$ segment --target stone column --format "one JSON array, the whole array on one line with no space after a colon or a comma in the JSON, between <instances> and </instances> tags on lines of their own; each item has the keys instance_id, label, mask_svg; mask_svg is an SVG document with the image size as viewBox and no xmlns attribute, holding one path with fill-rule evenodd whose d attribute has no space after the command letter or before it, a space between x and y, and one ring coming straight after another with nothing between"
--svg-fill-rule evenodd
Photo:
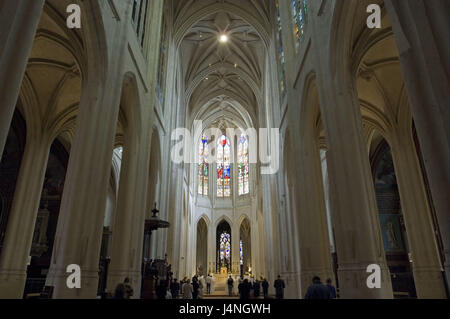
<instances>
[{"instance_id":1,"label":"stone column","mask_svg":"<svg viewBox=\"0 0 450 319\"><path fill-rule=\"evenodd\" d=\"M237 221L233 223L232 227L231 250L232 272L234 274L239 274L240 272L240 225Z\"/></svg>"},{"instance_id":2,"label":"stone column","mask_svg":"<svg viewBox=\"0 0 450 319\"><path fill-rule=\"evenodd\" d=\"M17 0L13 1L3 0L0 3L0 41L1 45L0 50L0 95L2 99L0 110L0 161L2 156L12 118L19 94L22 81L26 69L27 63L34 40L35 35L44 4L44 0Z\"/></svg>"},{"instance_id":3,"label":"stone column","mask_svg":"<svg viewBox=\"0 0 450 319\"><path fill-rule=\"evenodd\" d=\"M450 274L450 197L448 193L450 186L450 125L450 110L449 106L450 96L450 64L449 60L450 50L448 43L450 36L450 21L447 16L450 9L449 1L443 0L411 0L407 1L395 0L386 0L386 7L390 17L399 51L401 64L408 94L427 173L445 252L445 268L448 282Z\"/></svg>"},{"instance_id":4,"label":"stone column","mask_svg":"<svg viewBox=\"0 0 450 319\"><path fill-rule=\"evenodd\" d=\"M148 177L149 161L149 152L144 143L141 145L137 142L141 137L131 132L126 132L126 138L124 148L120 180L119 193L117 203L117 211L115 215L115 225L112 236L111 261L108 273L108 291L114 291L117 284L123 282L126 277L129 278L134 289L134 294L133 298L139 298L141 285L142 248L144 236L145 215ZM126 130L142 126L142 124L130 123Z\"/></svg>"},{"instance_id":5,"label":"stone column","mask_svg":"<svg viewBox=\"0 0 450 319\"><path fill-rule=\"evenodd\" d=\"M22 161L12 206L7 226L6 235L0 261L0 299L22 299L27 275L26 273L37 215L39 207L51 143L50 138L37 134L28 133L25 150Z\"/></svg>"},{"instance_id":6,"label":"stone column","mask_svg":"<svg viewBox=\"0 0 450 319\"><path fill-rule=\"evenodd\" d=\"M100 12L96 2L87 2L83 12L83 30L85 38L87 57L86 81L83 86L76 128L70 156L62 199L50 269L47 278L46 285L54 287L53 298L57 299L68 298L96 298L98 283L99 260L107 193L110 177L112 156L122 90L124 59L129 18L123 19L114 26L115 30L108 30L108 34L115 34L114 50L107 60L103 45L106 40L98 30L99 26ZM81 289L69 289L66 284L68 273L66 273L67 266L73 264L79 265L81 269ZM123 12L126 17L130 16L129 9Z\"/></svg>"},{"instance_id":7,"label":"stone column","mask_svg":"<svg viewBox=\"0 0 450 319\"><path fill-rule=\"evenodd\" d=\"M346 299L363 298L393 298L392 286L388 269L382 240L374 187L371 176L369 160L363 136L361 113L353 76L344 62L334 73L330 73L331 67L329 63L329 50L325 48L318 51L321 58L317 60L318 69L317 78L321 111L327 142L329 148L327 159L330 188L330 203L336 238L336 242L339 264L338 272L340 287L341 297ZM381 270L381 289L371 289L366 285L368 276L367 267L372 264L377 264Z\"/></svg>"},{"instance_id":8,"label":"stone column","mask_svg":"<svg viewBox=\"0 0 450 319\"><path fill-rule=\"evenodd\" d=\"M410 127L402 133L394 134L392 145L392 152L401 200L401 204L405 221L410 252L412 256L414 280L418 298L446 298L446 293L441 271L441 264L434 232L430 208L428 202L420 166L412 139L412 135Z\"/></svg>"},{"instance_id":9,"label":"stone column","mask_svg":"<svg viewBox=\"0 0 450 319\"><path fill-rule=\"evenodd\" d=\"M311 115L309 123L301 122L304 126L304 131L300 135L301 142L300 149L297 158L302 165L298 168L297 177L296 198L300 198L297 202L297 228L299 233L300 253L301 289L303 297L307 289L311 284L314 276L318 276L324 281L328 278L333 278L331 254L328 231L325 198L323 188L320 153L318 145L318 134L315 129L316 120ZM301 106L307 108L312 108L311 104Z\"/></svg>"},{"instance_id":10,"label":"stone column","mask_svg":"<svg viewBox=\"0 0 450 319\"><path fill-rule=\"evenodd\" d=\"M263 259L265 266L267 280L272 284L269 288L269 293L272 293L273 282L279 274L280 268L280 253L278 247L277 249L279 236L277 232L278 226L278 217L279 213L277 203L277 194L276 196L277 189L274 175L264 175L260 177L263 184L262 188L264 192L263 197L263 226L261 230L262 231L263 243L265 250Z\"/></svg>"}]
</instances>

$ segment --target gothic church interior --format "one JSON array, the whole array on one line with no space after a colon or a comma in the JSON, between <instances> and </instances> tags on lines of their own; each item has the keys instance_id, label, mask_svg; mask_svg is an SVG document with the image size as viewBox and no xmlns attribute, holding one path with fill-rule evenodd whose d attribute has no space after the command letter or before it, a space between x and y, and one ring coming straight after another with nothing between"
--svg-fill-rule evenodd
<instances>
[{"instance_id":1,"label":"gothic church interior","mask_svg":"<svg viewBox=\"0 0 450 319\"><path fill-rule=\"evenodd\" d=\"M95 299L128 277L136 298L143 296L146 263L160 261L179 279L212 274L215 284L212 295L224 296L227 276L268 278L270 295L276 294L272 283L280 275L286 283L284 298L302 299L314 276L332 280L341 299L448 298L450 271L450 48L450 3L445 0L37 0L0 0L0 58L0 298L19 299L39 295L50 286L53 299ZM67 266L80 265L82 288L72 290L67 284ZM378 266L381 286L374 289L367 286L368 266ZM68 27L69 5L78 5L82 26ZM379 7L380 25L368 27L369 5Z\"/></svg>"}]
</instances>

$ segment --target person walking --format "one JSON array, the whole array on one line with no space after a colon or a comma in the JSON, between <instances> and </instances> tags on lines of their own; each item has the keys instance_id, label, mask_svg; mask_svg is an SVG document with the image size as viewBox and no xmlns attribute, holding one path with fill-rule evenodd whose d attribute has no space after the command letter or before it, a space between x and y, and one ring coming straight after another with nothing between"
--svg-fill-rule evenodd
<instances>
[{"instance_id":1,"label":"person walking","mask_svg":"<svg viewBox=\"0 0 450 319\"><path fill-rule=\"evenodd\" d=\"M330 291L328 287L321 283L321 281L320 277L316 276L313 279L313 283L307 290L305 297L305 299L314 300L316 299L320 300L325 299L331 299L331 295Z\"/></svg>"},{"instance_id":2,"label":"person walking","mask_svg":"<svg viewBox=\"0 0 450 319\"><path fill-rule=\"evenodd\" d=\"M185 282L183 285L182 291L183 297L183 299L193 299L193 286L187 278Z\"/></svg>"},{"instance_id":3,"label":"person walking","mask_svg":"<svg viewBox=\"0 0 450 319\"><path fill-rule=\"evenodd\" d=\"M330 295L331 299L337 299L337 294L336 289L332 284L332 279L330 278L328 278L326 282L327 283L326 287L327 286L330 292Z\"/></svg>"},{"instance_id":4,"label":"person walking","mask_svg":"<svg viewBox=\"0 0 450 319\"><path fill-rule=\"evenodd\" d=\"M232 295L233 297L233 291L234 281L231 275L230 275L227 281L228 290L230 298Z\"/></svg>"},{"instance_id":5,"label":"person walking","mask_svg":"<svg viewBox=\"0 0 450 319\"><path fill-rule=\"evenodd\" d=\"M285 284L284 280L282 280L280 274L277 279L274 283L274 287L276 291L276 298L278 299L282 299L284 298L284 294Z\"/></svg>"}]
</instances>

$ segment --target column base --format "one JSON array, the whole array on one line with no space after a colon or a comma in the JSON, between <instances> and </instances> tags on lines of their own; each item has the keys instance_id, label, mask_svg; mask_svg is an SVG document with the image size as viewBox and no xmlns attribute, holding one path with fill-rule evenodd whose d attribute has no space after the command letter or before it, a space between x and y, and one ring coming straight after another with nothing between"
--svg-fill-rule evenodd
<instances>
[{"instance_id":1,"label":"column base","mask_svg":"<svg viewBox=\"0 0 450 319\"><path fill-rule=\"evenodd\" d=\"M22 299L27 276L26 271L2 270L0 272L0 299Z\"/></svg>"},{"instance_id":2,"label":"column base","mask_svg":"<svg viewBox=\"0 0 450 319\"><path fill-rule=\"evenodd\" d=\"M339 286L339 291L340 299L393 299L393 293L389 270L387 266L380 265L380 263L374 262L365 263L356 265L342 265L338 268ZM367 266L371 264L379 264L381 269L381 288L374 288L372 289L367 286L367 278L372 274L367 272Z\"/></svg>"},{"instance_id":3,"label":"column base","mask_svg":"<svg viewBox=\"0 0 450 319\"><path fill-rule=\"evenodd\" d=\"M54 270L50 269L49 273L48 273L46 282L46 286L53 286L53 292L52 299L94 299L97 297L99 276L97 270L93 271L81 270L81 288L77 289L77 288L70 289L67 285L67 279L70 274L65 272L65 270Z\"/></svg>"},{"instance_id":4,"label":"column base","mask_svg":"<svg viewBox=\"0 0 450 319\"><path fill-rule=\"evenodd\" d=\"M447 297L445 288L444 283L445 277L444 279L440 269L432 268L415 268L413 271L414 278L414 282L416 289L417 297L420 299L446 299Z\"/></svg>"},{"instance_id":5,"label":"column base","mask_svg":"<svg viewBox=\"0 0 450 319\"><path fill-rule=\"evenodd\" d=\"M285 294L284 294L285 299L300 299L302 298L301 294L300 279L300 274L297 272L284 272L280 273L281 278L285 281L286 285Z\"/></svg>"}]
</instances>

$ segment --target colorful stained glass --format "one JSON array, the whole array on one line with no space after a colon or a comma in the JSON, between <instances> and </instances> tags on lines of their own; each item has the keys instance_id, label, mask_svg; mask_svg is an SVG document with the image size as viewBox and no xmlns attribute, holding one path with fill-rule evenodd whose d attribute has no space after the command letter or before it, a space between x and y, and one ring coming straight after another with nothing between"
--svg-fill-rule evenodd
<instances>
[{"instance_id":1,"label":"colorful stained glass","mask_svg":"<svg viewBox=\"0 0 450 319\"><path fill-rule=\"evenodd\" d=\"M219 140L217 146L217 197L231 197L231 176L230 153L230 141L224 134Z\"/></svg>"},{"instance_id":2,"label":"colorful stained glass","mask_svg":"<svg viewBox=\"0 0 450 319\"><path fill-rule=\"evenodd\" d=\"M220 260L222 265L224 265L229 264L231 256L231 240L230 236L227 232L223 232L220 237Z\"/></svg>"},{"instance_id":3,"label":"colorful stained glass","mask_svg":"<svg viewBox=\"0 0 450 319\"><path fill-rule=\"evenodd\" d=\"M240 265L243 265L244 263L243 248L243 244L241 239L240 242Z\"/></svg>"},{"instance_id":4,"label":"colorful stained glass","mask_svg":"<svg viewBox=\"0 0 450 319\"><path fill-rule=\"evenodd\" d=\"M248 146L248 142L247 138L243 135L241 135L238 146L238 158L239 180L239 195L244 195L249 193L249 159Z\"/></svg>"},{"instance_id":5,"label":"colorful stained glass","mask_svg":"<svg viewBox=\"0 0 450 319\"><path fill-rule=\"evenodd\" d=\"M199 144L199 155L198 178L198 194L201 195L207 196L208 194L209 171L208 155L209 149L207 138L204 134Z\"/></svg>"},{"instance_id":6,"label":"colorful stained glass","mask_svg":"<svg viewBox=\"0 0 450 319\"><path fill-rule=\"evenodd\" d=\"M296 39L296 51L298 51L299 46L303 39L304 33L305 33L308 16L308 5L307 0L291 0L292 15L293 17L294 34Z\"/></svg>"}]
</instances>

